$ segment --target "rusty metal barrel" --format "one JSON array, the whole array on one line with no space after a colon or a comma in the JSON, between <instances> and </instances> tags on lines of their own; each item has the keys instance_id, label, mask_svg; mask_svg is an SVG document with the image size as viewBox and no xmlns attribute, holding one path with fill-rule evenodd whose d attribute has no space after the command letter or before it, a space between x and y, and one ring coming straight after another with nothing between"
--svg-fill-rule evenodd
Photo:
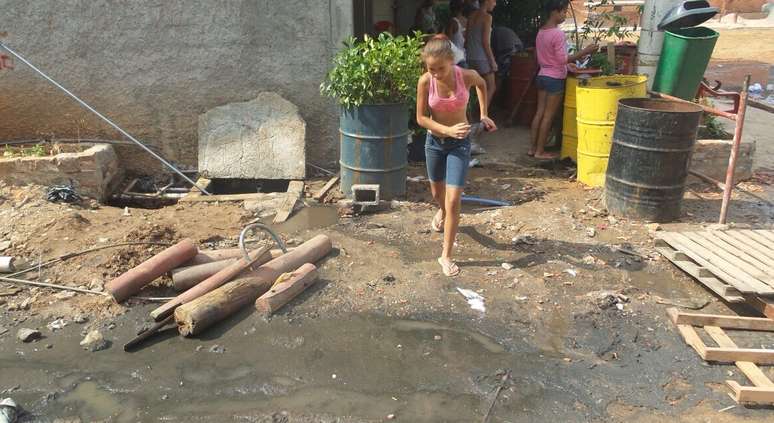
<instances>
[{"instance_id":1,"label":"rusty metal barrel","mask_svg":"<svg viewBox=\"0 0 774 423\"><path fill-rule=\"evenodd\" d=\"M341 110L340 119L340 144L341 192L352 199L352 185L363 184L378 184L380 188L380 199L385 200L404 195L406 191L407 163L407 148L410 132L408 128L409 115L408 104L381 104L379 105L367 105Z\"/></svg>"},{"instance_id":2,"label":"rusty metal barrel","mask_svg":"<svg viewBox=\"0 0 774 423\"><path fill-rule=\"evenodd\" d=\"M668 222L678 219L691 157L703 109L697 105L667 100L643 98L620 99L605 184L607 208L611 214L655 222Z\"/></svg>"}]
</instances>

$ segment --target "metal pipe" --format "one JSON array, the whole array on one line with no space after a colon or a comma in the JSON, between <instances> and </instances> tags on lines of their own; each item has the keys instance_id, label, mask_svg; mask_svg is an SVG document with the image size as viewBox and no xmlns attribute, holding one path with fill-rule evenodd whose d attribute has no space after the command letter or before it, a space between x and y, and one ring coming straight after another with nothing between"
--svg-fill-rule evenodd
<instances>
[{"instance_id":1,"label":"metal pipe","mask_svg":"<svg viewBox=\"0 0 774 423\"><path fill-rule=\"evenodd\" d=\"M737 159L742 139L744 123L747 107L749 83L750 85L751 75L747 75L742 88L739 111L736 117L736 123L732 149L730 154L725 183L725 188L723 194L723 200L719 220L719 224L725 224L727 220L728 210L734 185L734 177Z\"/></svg>"},{"instance_id":2,"label":"metal pipe","mask_svg":"<svg viewBox=\"0 0 774 423\"><path fill-rule=\"evenodd\" d=\"M146 146L116 124L96 110L60 84L51 78L1 41L0 42L0 47L4 49L21 61L49 82L61 90L85 108L91 112L125 136L172 170L206 195L212 195L207 191L200 187L191 179L169 162Z\"/></svg>"},{"instance_id":3,"label":"metal pipe","mask_svg":"<svg viewBox=\"0 0 774 423\"><path fill-rule=\"evenodd\" d=\"M709 176L699 172L691 170L689 170L689 174L699 178L710 184L714 185L722 191L725 191L725 184ZM739 186L734 186L733 189L748 195L760 201L770 205L774 205L774 203L767 199L762 197Z\"/></svg>"},{"instance_id":4,"label":"metal pipe","mask_svg":"<svg viewBox=\"0 0 774 423\"><path fill-rule=\"evenodd\" d=\"M245 259L249 259L249 255L244 245L245 240L245 236L248 230L252 228L252 227L256 227L268 232L283 253L287 253L287 249L284 243L281 239L272 229L265 225L259 222L253 222L246 225L241 232L239 236L239 247L241 250Z\"/></svg>"},{"instance_id":5,"label":"metal pipe","mask_svg":"<svg viewBox=\"0 0 774 423\"><path fill-rule=\"evenodd\" d=\"M649 91L649 94L655 97L688 104L697 105L702 108L704 112L714 115L722 117L735 121L738 119L738 115L732 113L721 111L717 109L696 103L688 101L683 99L659 92Z\"/></svg>"}]
</instances>

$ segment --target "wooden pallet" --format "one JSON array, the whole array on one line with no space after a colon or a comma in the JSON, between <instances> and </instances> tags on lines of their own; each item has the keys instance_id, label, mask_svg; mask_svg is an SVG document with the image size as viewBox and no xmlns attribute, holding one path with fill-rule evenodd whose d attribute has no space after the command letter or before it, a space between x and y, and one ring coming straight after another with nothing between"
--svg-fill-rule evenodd
<instances>
[{"instance_id":1,"label":"wooden pallet","mask_svg":"<svg viewBox=\"0 0 774 423\"><path fill-rule=\"evenodd\" d=\"M754 386L743 386L735 381L727 380L726 385L731 391L729 395L738 403L753 404L774 404L774 383L755 363L774 364L774 350L739 348L722 328L730 329L764 331L774 331L774 320L766 318L751 318L747 317L682 313L675 308L671 308L666 311L670 319L676 326L687 344L691 346L704 361L733 362L748 379L752 382ZM698 334L694 326L701 326L710 337L717 343L719 347L708 347Z\"/></svg>"},{"instance_id":2,"label":"wooden pallet","mask_svg":"<svg viewBox=\"0 0 774 423\"><path fill-rule=\"evenodd\" d=\"M746 301L745 297L735 288L717 278L706 268L702 267L692 260L685 254L675 249L663 240L656 239L656 250L678 267L697 280L709 289L729 303L740 303Z\"/></svg>"},{"instance_id":3,"label":"wooden pallet","mask_svg":"<svg viewBox=\"0 0 774 423\"><path fill-rule=\"evenodd\" d=\"M683 232L665 232L658 235L656 248L671 261L729 302L740 302L739 297L743 295L752 296L774 296L774 231L754 230L731 230L727 231Z\"/></svg>"}]
</instances>

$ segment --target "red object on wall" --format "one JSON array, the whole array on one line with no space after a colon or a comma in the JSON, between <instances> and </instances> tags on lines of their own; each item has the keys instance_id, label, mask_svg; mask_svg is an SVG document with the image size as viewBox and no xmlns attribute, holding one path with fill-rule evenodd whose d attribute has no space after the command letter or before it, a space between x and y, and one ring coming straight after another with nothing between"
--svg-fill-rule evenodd
<instances>
[{"instance_id":1,"label":"red object on wall","mask_svg":"<svg viewBox=\"0 0 774 423\"><path fill-rule=\"evenodd\" d=\"M2 54L0 54L0 70L7 69L14 69L14 65L13 60L9 56Z\"/></svg>"}]
</instances>

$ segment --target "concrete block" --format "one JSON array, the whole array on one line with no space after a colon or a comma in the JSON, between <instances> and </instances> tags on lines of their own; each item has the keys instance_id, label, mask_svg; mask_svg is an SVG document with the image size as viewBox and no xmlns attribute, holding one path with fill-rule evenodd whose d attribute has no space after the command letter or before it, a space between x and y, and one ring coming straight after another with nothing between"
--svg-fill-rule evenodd
<instances>
[{"instance_id":1,"label":"concrete block","mask_svg":"<svg viewBox=\"0 0 774 423\"><path fill-rule=\"evenodd\" d=\"M380 185L376 184L357 184L351 186L352 192L352 197L354 200L354 204L362 206L378 206L380 201Z\"/></svg>"},{"instance_id":2,"label":"concrete block","mask_svg":"<svg viewBox=\"0 0 774 423\"><path fill-rule=\"evenodd\" d=\"M732 144L732 140L698 140L695 145L693 155L691 161L690 169L706 175L720 181L725 180L729 157L731 152ZM751 143L743 142L740 147L735 174L735 181L741 181L746 180L751 178L753 173L753 165L755 149L755 144ZM695 182L699 180L694 177L690 177L688 182Z\"/></svg>"},{"instance_id":3,"label":"concrete block","mask_svg":"<svg viewBox=\"0 0 774 423\"><path fill-rule=\"evenodd\" d=\"M305 179L306 131L306 123L301 117L296 106L272 91L259 94L257 98L247 102L226 104L209 111L199 117L199 153L198 157L199 169L203 176L210 178L272 179Z\"/></svg>"},{"instance_id":4,"label":"concrete block","mask_svg":"<svg viewBox=\"0 0 774 423\"><path fill-rule=\"evenodd\" d=\"M78 192L83 196L94 198L101 201L107 198L122 172L118 164L118 159L111 145L103 144L79 146L81 151L62 153L53 156L13 158L0 158L0 178L7 183L15 185L35 184L44 186L48 186L72 183Z\"/></svg>"}]
</instances>

